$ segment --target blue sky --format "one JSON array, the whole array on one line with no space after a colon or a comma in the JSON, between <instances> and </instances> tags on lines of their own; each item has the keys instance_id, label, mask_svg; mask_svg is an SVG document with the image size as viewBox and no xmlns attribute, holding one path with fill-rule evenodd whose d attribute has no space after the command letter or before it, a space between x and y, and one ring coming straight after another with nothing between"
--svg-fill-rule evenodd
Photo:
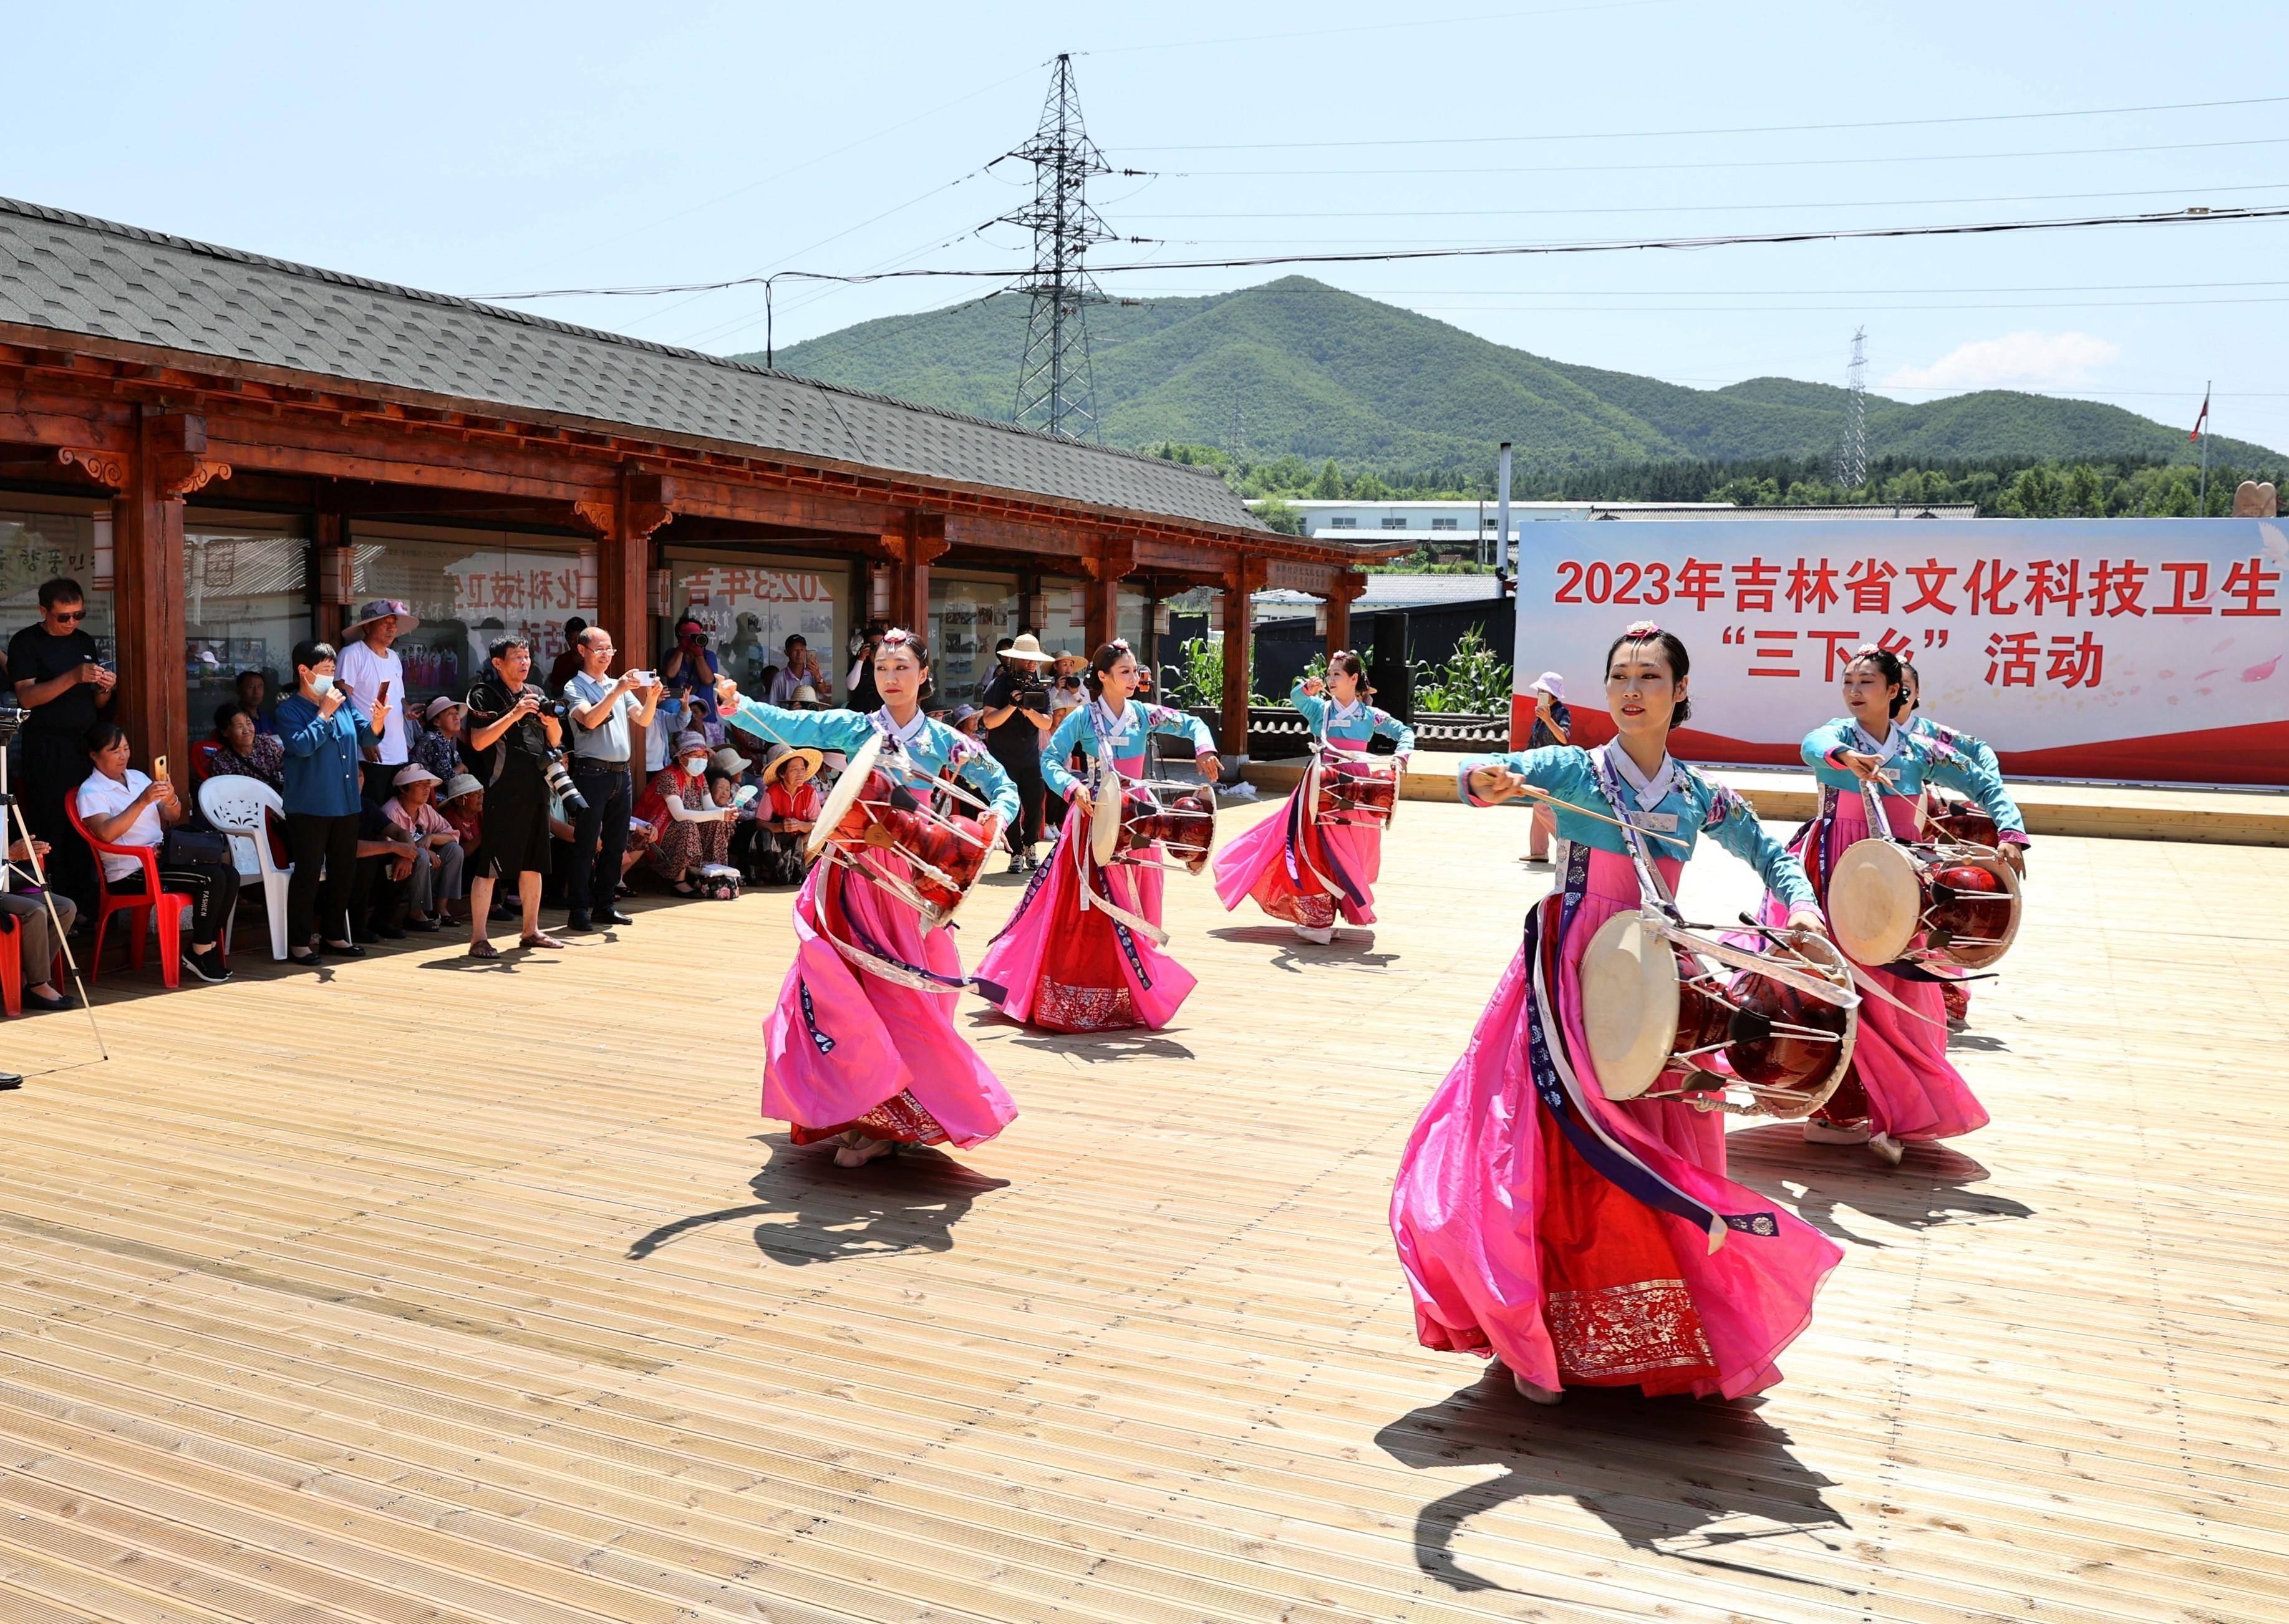
<instances>
[{"instance_id":1,"label":"blue sky","mask_svg":"<svg viewBox=\"0 0 2289 1624\"><path fill-rule=\"evenodd\" d=\"M1100 248L1099 262L2026 218L2289 202L2289 100L2261 66L2277 38L2277 9L2230 0L2179 14L2126 5L1697 4L1686 0L1420 0L1408 11L1350 4L1047 9L1036 6L484 5L111 7L94 46L84 17L54 7L11 17L12 76L0 187L9 195L459 294L706 280L793 265L823 271L1023 262L1021 234L976 228L1026 196L1022 165L977 171L1031 132L1057 51L1073 50L1089 128L1115 165L1151 173L1101 182L1094 195L1117 229L1156 243ZM1871 384L1903 400L1996 384L2107 400L2188 425L2211 377L2217 431L2289 449L2289 221L2046 235L1320 268L1310 274L1540 354L1707 386L1768 373L1840 382L1854 326L1869 328ZM762 347L760 290L689 297L559 299L527 308L725 353ZM961 296L955 283L907 282L854 290L780 289L780 341ZM1106 278L1113 293L1208 292L1281 272L1145 270ZM2234 105L2104 115L2016 117L2191 101ZM1982 121L1808 131L1772 127L1939 119Z\"/></svg>"}]
</instances>

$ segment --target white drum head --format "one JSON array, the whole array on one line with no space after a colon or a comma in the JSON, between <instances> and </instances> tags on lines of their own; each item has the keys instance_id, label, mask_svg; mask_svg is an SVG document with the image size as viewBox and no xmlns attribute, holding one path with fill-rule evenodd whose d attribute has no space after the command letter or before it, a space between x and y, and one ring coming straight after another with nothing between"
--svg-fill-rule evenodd
<instances>
[{"instance_id":1,"label":"white drum head","mask_svg":"<svg viewBox=\"0 0 2289 1624\"><path fill-rule=\"evenodd\" d=\"M1599 1086L1607 1100L1632 1100L1651 1088L1669 1063L1677 1034L1680 1002L1676 953L1663 936L1645 927L1641 916L1633 912L1615 916L1598 930L1579 966L1583 1027Z\"/></svg>"},{"instance_id":2,"label":"white drum head","mask_svg":"<svg viewBox=\"0 0 2289 1624\"><path fill-rule=\"evenodd\" d=\"M1125 816L1126 784L1118 768L1096 775L1090 835L1091 856L1100 867L1113 860Z\"/></svg>"},{"instance_id":3,"label":"white drum head","mask_svg":"<svg viewBox=\"0 0 2289 1624\"><path fill-rule=\"evenodd\" d=\"M1868 966L1890 965L1904 956L1920 929L1924 902L1920 871L1908 848L1882 839L1865 839L1853 844L1838 861L1828 886L1828 912L1834 939L1854 960Z\"/></svg>"},{"instance_id":4,"label":"white drum head","mask_svg":"<svg viewBox=\"0 0 2289 1624\"><path fill-rule=\"evenodd\" d=\"M834 832L859 798L881 752L882 735L875 730L849 755L846 768L825 800L821 812L805 840L807 856L816 859L828 845Z\"/></svg>"}]
</instances>

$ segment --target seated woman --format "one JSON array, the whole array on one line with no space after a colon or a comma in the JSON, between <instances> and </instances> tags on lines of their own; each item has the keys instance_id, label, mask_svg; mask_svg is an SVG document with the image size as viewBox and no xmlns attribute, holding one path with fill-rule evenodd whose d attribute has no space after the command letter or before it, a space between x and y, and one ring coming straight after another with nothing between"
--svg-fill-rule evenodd
<instances>
[{"instance_id":1,"label":"seated woman","mask_svg":"<svg viewBox=\"0 0 2289 1624\"><path fill-rule=\"evenodd\" d=\"M646 855L645 864L680 896L690 897L699 895L690 877L700 866L727 863L733 820L732 808L716 806L706 782L712 752L704 736L693 730L678 735L674 761L655 776L636 809L636 818L650 825L657 842Z\"/></svg>"},{"instance_id":2,"label":"seated woman","mask_svg":"<svg viewBox=\"0 0 2289 1624\"><path fill-rule=\"evenodd\" d=\"M73 927L76 904L61 892L12 891L12 880L31 875L36 859L44 864L52 848L43 840L18 840L8 848L5 861L15 868L0 871L0 915L14 921L12 927L18 935L22 979L22 1003L28 1007L43 1010L63 1009L69 1005L50 981L59 943L52 927L58 924L67 935ZM52 925L46 904L51 898L56 910Z\"/></svg>"},{"instance_id":3,"label":"seated woman","mask_svg":"<svg viewBox=\"0 0 2289 1624\"><path fill-rule=\"evenodd\" d=\"M92 770L76 792L78 816L92 837L105 845L160 848L167 827L181 823L186 810L171 783L156 782L129 766L132 751L124 728L105 721L90 731L84 744ZM199 862L162 863L157 867L160 888L192 898L191 947L181 964L202 981L218 983L230 977L218 948L219 933L236 900L239 876L229 864ZM146 889L145 870L136 857L106 852L100 857L107 888L116 895L138 895Z\"/></svg>"},{"instance_id":4,"label":"seated woman","mask_svg":"<svg viewBox=\"0 0 2289 1624\"><path fill-rule=\"evenodd\" d=\"M283 745L275 731L267 735L259 731L254 714L243 705L232 703L219 709L215 720L215 745L208 758L206 776L243 776L260 781L275 791L283 792Z\"/></svg>"},{"instance_id":5,"label":"seated woman","mask_svg":"<svg viewBox=\"0 0 2289 1624\"><path fill-rule=\"evenodd\" d=\"M806 843L823 807L824 793L814 778L824 759L821 751L804 747L775 746L776 752L762 772L765 800L760 809L754 859L763 884L801 884L808 870Z\"/></svg>"}]
</instances>

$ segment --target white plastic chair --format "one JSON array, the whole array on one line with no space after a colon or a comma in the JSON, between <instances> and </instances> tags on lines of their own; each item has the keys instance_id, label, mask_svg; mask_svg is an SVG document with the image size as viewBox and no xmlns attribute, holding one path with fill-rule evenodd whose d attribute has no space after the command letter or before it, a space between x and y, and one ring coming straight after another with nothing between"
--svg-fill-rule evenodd
<instances>
[{"instance_id":1,"label":"white plastic chair","mask_svg":"<svg viewBox=\"0 0 2289 1624\"><path fill-rule=\"evenodd\" d=\"M284 960L288 957L287 900L292 864L282 869L274 863L266 830L267 814L283 811L281 795L260 780L239 774L210 777L199 787L199 808L211 824L228 835L237 871L244 880L260 880L266 901L274 960ZM235 913L225 922L224 939L227 941Z\"/></svg>"}]
</instances>

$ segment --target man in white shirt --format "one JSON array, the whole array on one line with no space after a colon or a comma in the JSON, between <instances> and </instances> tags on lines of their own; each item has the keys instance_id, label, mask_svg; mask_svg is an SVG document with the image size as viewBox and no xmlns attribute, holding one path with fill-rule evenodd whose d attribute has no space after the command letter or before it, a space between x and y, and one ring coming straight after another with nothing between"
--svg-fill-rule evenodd
<instances>
[{"instance_id":1,"label":"man in white shirt","mask_svg":"<svg viewBox=\"0 0 2289 1624\"><path fill-rule=\"evenodd\" d=\"M815 654L810 650L802 633L790 634L785 641L783 660L765 695L767 703L782 707L791 705L797 689L809 685L823 695L831 690L831 680L825 673Z\"/></svg>"},{"instance_id":2,"label":"man in white shirt","mask_svg":"<svg viewBox=\"0 0 2289 1624\"><path fill-rule=\"evenodd\" d=\"M398 637L420 624L407 604L399 601L377 601L363 606L357 619L345 628L344 640L337 662L336 683L346 690L351 708L370 725L378 703L387 703L379 744L365 750L366 760L387 768L387 772L368 775L368 799L384 800L394 792L395 772L409 760L409 742L403 720L407 711L403 664L392 646Z\"/></svg>"}]
</instances>

